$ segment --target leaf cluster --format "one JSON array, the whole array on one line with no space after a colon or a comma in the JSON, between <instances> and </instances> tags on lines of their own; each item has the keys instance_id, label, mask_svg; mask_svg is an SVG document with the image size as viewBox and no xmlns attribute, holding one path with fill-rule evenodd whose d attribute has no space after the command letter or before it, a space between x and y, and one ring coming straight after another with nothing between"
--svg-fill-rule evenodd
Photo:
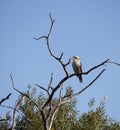
<instances>
[{"instance_id":1,"label":"leaf cluster","mask_svg":"<svg viewBox=\"0 0 120 130\"><path fill-rule=\"evenodd\" d=\"M60 106L54 118L53 124L51 129L54 130L120 130L120 126L119 122L116 121L109 117L105 112L105 100L102 100L98 106L99 107L94 108L95 99L93 98L88 102L89 110L89 111L84 113L80 115L79 114L76 108L76 103L77 103L76 99L71 100L70 102ZM43 125L43 123L41 115L35 106L34 103L29 100L30 99L25 98L23 103L20 105L19 110L20 111L22 112L24 116L18 114L16 120L16 125L15 129L20 130L44 130ZM46 99L46 96L41 93L37 94L37 93L36 89L32 89L29 87L28 91L25 93L28 95L40 106L42 106L44 103ZM5 122L0 124L0 129L3 130L8 129L10 125L11 124L7 122L6 124ZM54 100L53 102L55 103L59 100L56 98L52 99ZM8 116L10 120L10 116L8 112L6 115L6 119ZM66 90L66 94L68 92L69 88ZM71 91L71 86L70 89Z\"/></svg>"}]
</instances>

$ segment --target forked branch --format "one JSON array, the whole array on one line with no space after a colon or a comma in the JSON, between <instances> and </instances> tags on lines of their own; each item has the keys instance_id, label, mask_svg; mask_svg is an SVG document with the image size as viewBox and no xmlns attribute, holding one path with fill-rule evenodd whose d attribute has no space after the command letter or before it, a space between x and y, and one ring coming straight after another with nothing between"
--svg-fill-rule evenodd
<instances>
[{"instance_id":1,"label":"forked branch","mask_svg":"<svg viewBox=\"0 0 120 130\"><path fill-rule=\"evenodd\" d=\"M76 74L71 74L71 75L64 77L53 90L51 93L50 97L49 98L46 102L43 107L45 107L48 103L49 105L49 103L52 99L55 93L65 81L73 77L74 76L76 76ZM102 66L108 62L110 60L108 59L103 62L93 67L87 71L86 72L82 72L81 74L86 75L90 73L92 71ZM100 75L105 71L106 70L104 70ZM88 88L88 87L87 86L87 88Z\"/></svg>"},{"instance_id":2,"label":"forked branch","mask_svg":"<svg viewBox=\"0 0 120 130\"><path fill-rule=\"evenodd\" d=\"M63 71L64 71L65 75L57 84L57 85L53 87L53 83L52 85L53 79L53 73L51 73L50 81L48 87L40 86L42 85L34 84L34 85L38 87L46 93L47 93L47 97L46 100L42 106L40 106L25 93L22 92L18 90L15 86L13 78L11 74L10 75L12 83L13 89L19 93L22 97L26 97L27 98L32 102L33 102L36 107L38 110L42 118L44 126L44 130L51 130L52 125L53 123L54 117L59 107L64 104L67 103L77 96L79 95L91 86L103 73L106 69L101 70L99 74L87 85L82 89L75 93L66 94L68 93L66 92L67 93L63 96L62 94L63 90L62 92L64 85L63 87L64 82L76 75L77 74L69 74L68 69L67 71L67 67L70 63L71 59L70 57L66 63L63 62L63 57L64 53L63 52L59 55L61 56L56 56L53 52L50 46L50 36L52 32L52 31L55 21L52 17L51 13L49 14L50 22L51 22L49 30L47 34L37 38L35 36L34 39L36 40L45 39L46 41L47 48L50 55L52 57L59 62L62 67ZM116 65L120 66L120 64L117 63L109 60L109 58L101 63L91 68L87 71L86 72L82 72L81 75L87 75L94 70L95 70L100 67L108 63L116 64ZM17 110L22 102L22 99L21 99L16 106L15 110L14 108L13 121L13 129L15 125L15 117ZM61 90L59 91L58 102L57 100L55 104L53 98L58 90ZM4 100L8 99L11 94L9 94L6 98L0 101L1 104Z\"/></svg>"},{"instance_id":3,"label":"forked branch","mask_svg":"<svg viewBox=\"0 0 120 130\"><path fill-rule=\"evenodd\" d=\"M56 21L52 18L51 13L49 15L51 23L50 28L47 35L46 36L44 35L38 38L34 37L33 37L35 40L39 40L43 38L45 39L47 43L47 47L49 52L52 57L60 63L63 68L64 72L65 72L66 76L69 76L69 74L66 68L66 66L70 64L70 58L66 64L63 63L62 58L64 53L62 52L60 56L58 57L54 54L53 53L50 47L50 43L49 39L53 28L53 26L55 22Z\"/></svg>"},{"instance_id":4,"label":"forked branch","mask_svg":"<svg viewBox=\"0 0 120 130\"><path fill-rule=\"evenodd\" d=\"M18 90L15 86L14 81L11 73L10 75L12 83L13 89L19 93L21 95L27 98L35 105L39 112L39 113L42 117L44 124L44 126L45 130L47 130L46 123L46 118L44 112L35 101L34 101L29 97L30 96Z\"/></svg>"}]
</instances>

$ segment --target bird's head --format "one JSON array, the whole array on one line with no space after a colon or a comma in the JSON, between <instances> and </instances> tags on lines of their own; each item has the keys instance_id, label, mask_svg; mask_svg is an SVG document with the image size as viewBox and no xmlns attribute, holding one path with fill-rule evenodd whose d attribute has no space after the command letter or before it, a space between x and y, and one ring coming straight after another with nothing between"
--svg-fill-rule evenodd
<instances>
[{"instance_id":1,"label":"bird's head","mask_svg":"<svg viewBox=\"0 0 120 130\"><path fill-rule=\"evenodd\" d=\"M73 61L80 61L80 60L79 56L74 56L70 59Z\"/></svg>"},{"instance_id":2,"label":"bird's head","mask_svg":"<svg viewBox=\"0 0 120 130\"><path fill-rule=\"evenodd\" d=\"M80 60L79 56L74 56L73 55L72 60Z\"/></svg>"}]
</instances>

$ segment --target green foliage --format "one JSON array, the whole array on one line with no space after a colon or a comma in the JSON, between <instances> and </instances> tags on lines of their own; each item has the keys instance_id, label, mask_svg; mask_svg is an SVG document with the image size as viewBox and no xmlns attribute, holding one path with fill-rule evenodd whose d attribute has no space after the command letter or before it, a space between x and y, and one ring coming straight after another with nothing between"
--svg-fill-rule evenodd
<instances>
[{"instance_id":1,"label":"green foliage","mask_svg":"<svg viewBox=\"0 0 120 130\"><path fill-rule=\"evenodd\" d=\"M107 116L109 115L105 115L105 102L106 101L102 100L99 105L95 110L91 108L94 106L95 99L93 97L93 100L92 98L88 104L90 108L90 109L87 113L83 113L79 119L80 127L81 130L120 130L120 124L118 122L114 121L109 117Z\"/></svg>"},{"instance_id":2,"label":"green foliage","mask_svg":"<svg viewBox=\"0 0 120 130\"><path fill-rule=\"evenodd\" d=\"M105 100L102 100L99 105L98 107L94 108L95 99L93 98L89 102L88 101L89 111L84 113L81 115L79 115L77 110L76 109L76 103L77 103L76 99L73 100L68 103L64 104L65 105L60 106L54 118L53 124L51 130L120 130L120 124L116 121L111 118L107 115L105 113ZM27 98L26 97L24 101L21 105L19 109L24 115L25 116L20 116L22 115L18 114L16 121L17 122L16 127L17 130L20 130L21 127L24 130L44 130L43 127L43 122L41 117L41 113L38 110L34 105L34 103ZM41 93L39 94L38 95L36 89L31 89L31 87L29 87L28 91L25 93L30 96L32 100L38 104L38 106L42 106L46 99L46 96ZM7 122L7 124L3 123L5 124L0 124L0 130L7 130L7 129L9 125ZM65 96L69 94L70 94L74 93L72 92L71 87L66 89L66 93ZM53 99L54 104L59 100L56 98ZM9 117L9 114L7 114L6 117Z\"/></svg>"},{"instance_id":3,"label":"green foliage","mask_svg":"<svg viewBox=\"0 0 120 130\"><path fill-rule=\"evenodd\" d=\"M9 110L6 114L5 120L4 118L0 119L1 120L0 123L0 130L7 130L10 126L9 122L11 121L10 113Z\"/></svg>"},{"instance_id":4,"label":"green foliage","mask_svg":"<svg viewBox=\"0 0 120 130\"><path fill-rule=\"evenodd\" d=\"M76 103L76 100L72 100L70 103L62 105L59 109L55 116L53 126L53 130L70 130L71 128L72 127L76 125L77 119L76 120L77 111L75 107Z\"/></svg>"},{"instance_id":5,"label":"green foliage","mask_svg":"<svg viewBox=\"0 0 120 130\"><path fill-rule=\"evenodd\" d=\"M39 130L37 129L43 130L43 126L42 128L43 125L40 113L38 111L34 105L34 103L27 98L26 99L25 97L24 102L20 107L19 110L23 112L22 113L26 116L24 117L23 117L20 115L18 116L17 121L17 125L19 128L23 128L25 130ZM42 94L39 94L37 97L37 94L36 89L33 88L32 90L30 86L29 85L28 91L26 93L30 98L40 106L43 104L44 100L44 98Z\"/></svg>"},{"instance_id":6,"label":"green foliage","mask_svg":"<svg viewBox=\"0 0 120 130\"><path fill-rule=\"evenodd\" d=\"M41 116L39 112L31 101L27 98L25 98L24 102L19 108L22 113L24 113L25 117L21 117L20 114L17 118L17 126L20 128L24 128L24 130L40 130L38 129L43 130L43 125ZM52 130L68 130L69 127L69 129L74 126L77 120L76 121L76 117L77 111L75 107L76 103L76 100L72 100L72 101L60 107L59 108L55 116L53 124ZM34 100L38 105L40 107L42 106L46 99L44 95L41 92L37 97L36 94L36 89L32 89L32 91L30 87L29 86L29 90L25 93L30 96L32 100ZM56 98L53 99L53 104L57 104L55 103L59 100ZM67 95L68 94L70 89L68 88L66 91ZM26 116L28 119L28 120L25 118ZM73 121L73 126L72 124ZM71 94L71 91L70 92Z\"/></svg>"}]
</instances>

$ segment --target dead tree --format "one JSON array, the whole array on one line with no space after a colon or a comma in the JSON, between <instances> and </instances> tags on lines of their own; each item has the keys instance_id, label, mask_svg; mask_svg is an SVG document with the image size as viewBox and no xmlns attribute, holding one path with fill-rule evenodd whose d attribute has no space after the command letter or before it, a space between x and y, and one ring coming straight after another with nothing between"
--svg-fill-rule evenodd
<instances>
[{"instance_id":1,"label":"dead tree","mask_svg":"<svg viewBox=\"0 0 120 130\"><path fill-rule=\"evenodd\" d=\"M55 60L60 63L65 74L65 76L58 82L56 86L54 86L52 85L53 79L53 73L51 74L50 81L48 87L46 87L39 85L35 83L34 85L38 87L39 87L39 89L44 91L47 95L47 96L46 100L42 106L40 106L27 95L27 94L20 91L15 87L14 81L12 75L10 74L11 79L13 88L16 91L20 94L22 98L20 100L17 104L15 108L11 108L14 109L13 120L12 129L14 129L15 125L15 117L16 111L19 112L18 109L23 100L23 96L24 97L28 98L31 102L33 102L35 107L37 108L39 113L42 118L42 119L44 126L44 130L51 130L55 115L61 105L63 105L69 102L74 98L79 95L92 85L103 73L106 69L102 69L94 79L87 85L82 89L75 93L69 94L66 92L67 93L63 94L63 86L65 89L64 82L73 77L77 75L75 74L69 74L67 67L70 63L70 58L65 64L62 59L64 54L63 52L59 55L61 56L56 56L53 52L50 46L50 37L55 21L52 17L50 13L49 15L50 21L51 22L49 30L47 35L44 35L38 38L36 38L34 37L35 40L45 39L48 50L50 54L54 59ZM120 64L119 64L115 62L110 61L110 59L107 59L101 63L89 69L88 71L80 73L83 75L87 75L94 70L109 63L115 64L120 66ZM57 100L56 104L53 103L54 99L54 94L55 96L56 92L59 92L58 102Z\"/></svg>"},{"instance_id":2,"label":"dead tree","mask_svg":"<svg viewBox=\"0 0 120 130\"><path fill-rule=\"evenodd\" d=\"M66 62L68 63L64 63L62 59L64 53L62 52L59 57L55 55L52 51L51 47L50 46L50 37L53 27L55 21L52 17L50 13L49 15L51 23L50 28L47 35L44 35L38 38L36 38L34 37L35 40L39 40L44 38L46 41L47 47L50 54L53 58L59 62L62 67L64 72L65 72L65 77L59 81L57 85L54 87L52 86L53 74L51 74L51 78L50 82L48 86L48 88L46 88L40 85L36 84L33 85L35 85L39 87L39 88L43 90L48 94L48 98L44 104L40 109L40 113L41 113L44 124L44 130L51 130L52 125L53 123L54 117L60 106L71 101L71 100L84 91L94 83L101 75L105 70L104 68L90 83L81 90L73 94L69 94L69 96L66 92L66 95L62 95L62 90L64 86L63 87L64 82L74 76L76 76L76 74L69 74L67 67L70 63L70 59ZM87 71L82 73L82 75L86 75L90 73L92 71L105 64L110 60L108 59L106 60L100 64L97 65ZM53 105L52 101L55 94L59 89L59 99L57 103L53 107ZM45 112L46 108L50 110L46 113Z\"/></svg>"}]
</instances>

